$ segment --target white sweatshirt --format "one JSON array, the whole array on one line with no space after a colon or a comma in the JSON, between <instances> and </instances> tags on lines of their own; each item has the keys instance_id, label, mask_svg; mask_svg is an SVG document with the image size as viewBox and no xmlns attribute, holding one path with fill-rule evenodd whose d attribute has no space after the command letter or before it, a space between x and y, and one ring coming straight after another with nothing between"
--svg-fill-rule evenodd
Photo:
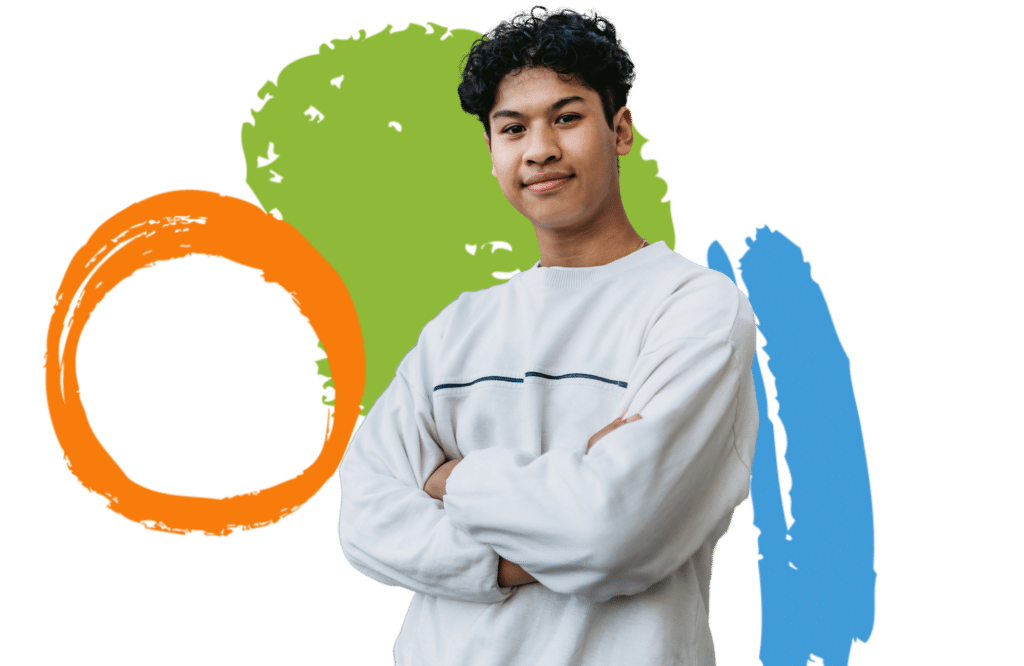
<instances>
[{"instance_id":1,"label":"white sweatshirt","mask_svg":"<svg viewBox=\"0 0 1024 666\"><path fill-rule=\"evenodd\" d=\"M416 591L395 647L398 666L656 666L715 664L707 613L712 553L738 504L747 496L758 423L751 363L755 352L755 319L747 298L726 276L686 260L661 241L602 266L556 270L536 265L498 286L462 294L427 325L355 435L341 463L342 502L340 532L344 554L356 569L379 581ZM497 586L498 555L529 571L539 582L505 589ZM463 458L449 477L443 503L422 490L434 469L453 458ZM616 428L585 454L589 438L616 418L636 413L643 419Z\"/></svg>"}]
</instances>

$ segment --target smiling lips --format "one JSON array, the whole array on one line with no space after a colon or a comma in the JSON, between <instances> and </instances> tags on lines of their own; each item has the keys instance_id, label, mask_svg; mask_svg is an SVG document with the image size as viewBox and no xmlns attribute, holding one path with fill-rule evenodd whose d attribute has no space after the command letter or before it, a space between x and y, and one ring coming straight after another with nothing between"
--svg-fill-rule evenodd
<instances>
[{"instance_id":1,"label":"smiling lips","mask_svg":"<svg viewBox=\"0 0 1024 666\"><path fill-rule=\"evenodd\" d=\"M527 185L528 189L535 192L543 192L558 188L568 182L575 175L569 175L569 176L552 180L546 180Z\"/></svg>"}]
</instances>

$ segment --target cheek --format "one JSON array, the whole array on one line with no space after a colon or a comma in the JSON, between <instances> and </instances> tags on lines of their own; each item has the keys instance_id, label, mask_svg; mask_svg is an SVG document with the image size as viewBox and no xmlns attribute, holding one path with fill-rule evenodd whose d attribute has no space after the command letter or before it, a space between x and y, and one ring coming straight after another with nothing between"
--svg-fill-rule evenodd
<instances>
[{"instance_id":1,"label":"cheek","mask_svg":"<svg viewBox=\"0 0 1024 666\"><path fill-rule=\"evenodd\" d=\"M503 191L508 194L518 189L517 184L517 174L515 169L507 164L497 162L494 166L498 181Z\"/></svg>"},{"instance_id":2,"label":"cheek","mask_svg":"<svg viewBox=\"0 0 1024 666\"><path fill-rule=\"evenodd\" d=\"M582 152L584 152L592 159L598 159L603 156L605 157L616 152L616 142L615 135L608 131L600 131L596 130L585 137L580 137L580 144L577 149ZM605 125L604 130L608 130Z\"/></svg>"}]
</instances>

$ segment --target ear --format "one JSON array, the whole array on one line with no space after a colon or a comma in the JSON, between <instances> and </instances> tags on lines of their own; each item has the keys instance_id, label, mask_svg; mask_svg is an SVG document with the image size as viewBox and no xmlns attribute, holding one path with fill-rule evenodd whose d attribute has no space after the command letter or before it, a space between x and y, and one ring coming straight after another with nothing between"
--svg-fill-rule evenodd
<instances>
[{"instance_id":1,"label":"ear","mask_svg":"<svg viewBox=\"0 0 1024 666\"><path fill-rule=\"evenodd\" d=\"M489 139L485 130L483 134L484 136L486 145L489 153L491 153L491 148ZM491 155L492 159L492 168L491 173L493 177L497 177L496 170L493 163L493 155Z\"/></svg>"},{"instance_id":2,"label":"ear","mask_svg":"<svg viewBox=\"0 0 1024 666\"><path fill-rule=\"evenodd\" d=\"M613 125L615 129L616 139L616 151L618 155L625 155L629 153L633 144L634 138L633 128L631 114L630 110L624 106L618 111L613 119Z\"/></svg>"}]
</instances>

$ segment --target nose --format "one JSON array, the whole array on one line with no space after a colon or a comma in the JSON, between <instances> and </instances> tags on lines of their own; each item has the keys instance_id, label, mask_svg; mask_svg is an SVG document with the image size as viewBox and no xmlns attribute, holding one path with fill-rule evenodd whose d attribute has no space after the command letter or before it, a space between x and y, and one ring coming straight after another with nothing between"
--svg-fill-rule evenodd
<instances>
[{"instance_id":1,"label":"nose","mask_svg":"<svg viewBox=\"0 0 1024 666\"><path fill-rule=\"evenodd\" d=\"M532 130L527 138L528 144L524 157L528 164L546 164L561 157L561 151L554 128L547 126Z\"/></svg>"}]
</instances>

